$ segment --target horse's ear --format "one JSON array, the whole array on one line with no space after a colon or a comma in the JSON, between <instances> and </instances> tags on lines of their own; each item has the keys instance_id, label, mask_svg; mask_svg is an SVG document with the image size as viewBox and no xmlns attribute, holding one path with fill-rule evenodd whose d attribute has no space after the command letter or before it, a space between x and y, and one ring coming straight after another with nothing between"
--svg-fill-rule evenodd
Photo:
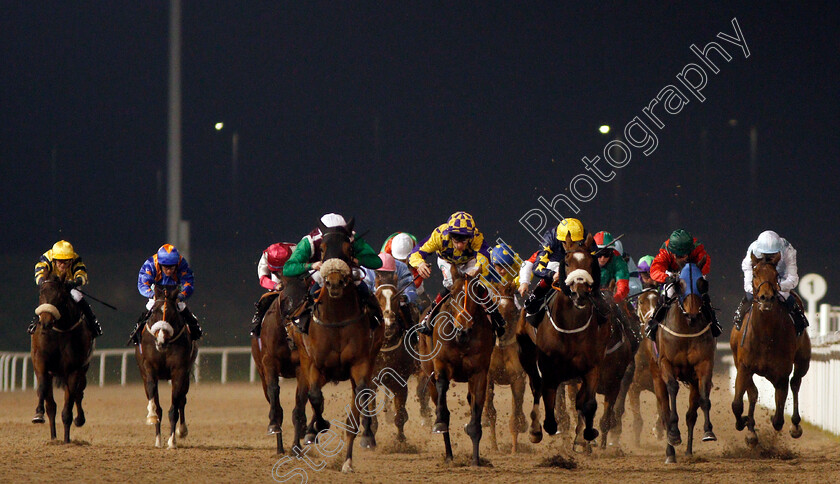
<instances>
[{"instance_id":1,"label":"horse's ear","mask_svg":"<svg viewBox=\"0 0 840 484\"><path fill-rule=\"evenodd\" d=\"M346 229L349 234L352 234L354 225L355 222L354 217L350 217L345 226Z\"/></svg>"},{"instance_id":2,"label":"horse's ear","mask_svg":"<svg viewBox=\"0 0 840 484\"><path fill-rule=\"evenodd\" d=\"M321 234L325 234L328 230L328 228L319 220L318 224L318 228L321 233Z\"/></svg>"},{"instance_id":3,"label":"horse's ear","mask_svg":"<svg viewBox=\"0 0 840 484\"><path fill-rule=\"evenodd\" d=\"M770 257L769 261L772 265L776 266L779 262L781 258L781 252L779 252L774 254Z\"/></svg>"},{"instance_id":4,"label":"horse's ear","mask_svg":"<svg viewBox=\"0 0 840 484\"><path fill-rule=\"evenodd\" d=\"M750 254L752 266L753 267L754 267L762 260L758 258L757 258L751 251Z\"/></svg>"},{"instance_id":5,"label":"horse's ear","mask_svg":"<svg viewBox=\"0 0 840 484\"><path fill-rule=\"evenodd\" d=\"M572 247L572 243L571 234L567 232L565 240L563 241L564 247L567 251Z\"/></svg>"},{"instance_id":6,"label":"horse's ear","mask_svg":"<svg viewBox=\"0 0 840 484\"><path fill-rule=\"evenodd\" d=\"M588 234L586 239L584 243L584 246L587 251L587 252L591 252L592 248L595 243L594 238L591 233L589 234Z\"/></svg>"}]
</instances>

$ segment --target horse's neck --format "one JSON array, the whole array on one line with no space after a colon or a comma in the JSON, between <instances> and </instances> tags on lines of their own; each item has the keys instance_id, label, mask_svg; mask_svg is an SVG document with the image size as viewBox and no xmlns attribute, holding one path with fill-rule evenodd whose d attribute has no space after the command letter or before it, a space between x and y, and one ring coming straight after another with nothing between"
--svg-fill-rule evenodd
<instances>
[{"instance_id":1,"label":"horse's neck","mask_svg":"<svg viewBox=\"0 0 840 484\"><path fill-rule=\"evenodd\" d=\"M786 310L779 301L774 301L771 311L760 311L758 299L754 299L747 317L751 327L748 332L747 338L755 337L761 340L769 335L771 339L775 339L774 334L779 331L789 327L793 329L793 324L788 321L788 316Z\"/></svg>"},{"instance_id":2,"label":"horse's neck","mask_svg":"<svg viewBox=\"0 0 840 484\"><path fill-rule=\"evenodd\" d=\"M551 309L553 319L557 322L567 320L571 323L585 322L592 314L594 310L591 302L586 303L583 308L576 308L571 298L560 290Z\"/></svg>"},{"instance_id":3,"label":"horse's neck","mask_svg":"<svg viewBox=\"0 0 840 484\"><path fill-rule=\"evenodd\" d=\"M342 296L337 299L331 298L327 293L322 297L320 302L319 317L342 319L348 318L359 314L362 309L359 299L358 290L355 288L345 290Z\"/></svg>"}]
</instances>

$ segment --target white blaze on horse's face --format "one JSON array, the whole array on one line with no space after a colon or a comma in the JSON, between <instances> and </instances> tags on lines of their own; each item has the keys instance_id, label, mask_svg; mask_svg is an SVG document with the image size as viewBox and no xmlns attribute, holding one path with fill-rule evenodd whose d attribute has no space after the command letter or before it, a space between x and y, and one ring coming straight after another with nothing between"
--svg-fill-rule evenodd
<instances>
[{"instance_id":1,"label":"white blaze on horse's face","mask_svg":"<svg viewBox=\"0 0 840 484\"><path fill-rule=\"evenodd\" d=\"M386 326L390 326L394 324L394 316L395 312L392 306L394 292L391 288L387 288L382 290L382 295L385 301L385 305L383 308L383 315L385 319Z\"/></svg>"}]
</instances>

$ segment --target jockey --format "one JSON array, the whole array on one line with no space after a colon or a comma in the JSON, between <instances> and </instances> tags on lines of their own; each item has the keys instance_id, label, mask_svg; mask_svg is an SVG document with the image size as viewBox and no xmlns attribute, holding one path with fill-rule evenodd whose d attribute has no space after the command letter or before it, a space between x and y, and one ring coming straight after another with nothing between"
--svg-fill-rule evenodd
<instances>
[{"instance_id":1,"label":"jockey","mask_svg":"<svg viewBox=\"0 0 840 484\"><path fill-rule=\"evenodd\" d=\"M665 292L648 324L647 333L648 337L655 341L658 326L663 321L673 299L674 285L679 279L678 271L687 263L694 263L699 267L703 276L707 276L710 271L710 257L706 252L704 246L684 230L680 229L673 231L668 240L663 243L650 268L651 278L662 285ZM721 334L722 328L711 305L710 298L707 291L701 295L703 303L701 310L706 318L710 321L712 334L716 338Z\"/></svg>"},{"instance_id":2,"label":"jockey","mask_svg":"<svg viewBox=\"0 0 840 484\"><path fill-rule=\"evenodd\" d=\"M164 244L157 252L146 260L139 271L137 287L140 294L149 299L145 311L138 320L134 329L130 335L129 343L139 344L143 326L150 315L154 302L154 291L153 286L180 286L180 291L177 297L178 301L178 311L188 327L192 340L197 340L201 338L203 332L196 317L187 307L185 302L192 294L194 290L194 278L193 273L186 259L181 256L176 247L170 244Z\"/></svg>"},{"instance_id":3,"label":"jockey","mask_svg":"<svg viewBox=\"0 0 840 484\"><path fill-rule=\"evenodd\" d=\"M614 282L614 289L612 311L628 336L632 337L633 353L641 338L634 329L627 317L624 310L619 306L629 294L629 277L628 263L623 257L623 246L619 245L620 241L615 240L609 232L604 231L596 233L594 239L598 248L596 255L600 269L600 279L601 289L610 289L610 285Z\"/></svg>"},{"instance_id":4,"label":"jockey","mask_svg":"<svg viewBox=\"0 0 840 484\"><path fill-rule=\"evenodd\" d=\"M393 273L396 281L396 291L400 293L399 298L399 304L400 308L403 312L403 317L407 325L412 325L412 317L409 305L416 303L417 298L417 294L413 276L407 265L403 262L395 259L392 255L382 251L379 256L382 262L382 267L375 269L377 273Z\"/></svg>"},{"instance_id":5,"label":"jockey","mask_svg":"<svg viewBox=\"0 0 840 484\"><path fill-rule=\"evenodd\" d=\"M35 281L38 286L47 278L55 274L70 292L72 298L78 305L85 317L86 323L94 338L102 335L102 329L88 302L83 298L83 294L76 288L88 284L88 277L85 264L69 242L62 240L55 243L52 248L43 254L35 266ZM36 328L37 315L28 328L29 334L33 334Z\"/></svg>"},{"instance_id":6,"label":"jockey","mask_svg":"<svg viewBox=\"0 0 840 484\"><path fill-rule=\"evenodd\" d=\"M490 253L490 258L492 265L492 271L501 283L506 285L513 282L517 289L520 285L520 274L523 262L518 254L504 242L495 246Z\"/></svg>"},{"instance_id":7,"label":"jockey","mask_svg":"<svg viewBox=\"0 0 840 484\"><path fill-rule=\"evenodd\" d=\"M271 245L264 250L258 264L258 276L260 285L268 291L255 304L256 310L250 326L250 335L257 337L260 335L261 323L266 312L273 302L278 297L280 289L282 291L282 282L281 278L284 265L291 255L295 248L295 244L291 243L282 242Z\"/></svg>"},{"instance_id":8,"label":"jockey","mask_svg":"<svg viewBox=\"0 0 840 484\"><path fill-rule=\"evenodd\" d=\"M486 276L490 255L484 237L477 228L473 218L469 213L460 211L452 214L446 223L440 225L420 244L412 250L409 260L409 265L417 270L420 277L427 278L431 275L431 268L425 260L434 253L438 256L438 263L443 273L443 288L435 300L435 309L449 293L453 284L451 269L453 265L461 274ZM504 332L505 322L495 305L489 305L484 309L490 317L496 333L499 338ZM427 335L432 335L434 321L429 317L435 313L434 307L424 319L418 332Z\"/></svg>"},{"instance_id":9,"label":"jockey","mask_svg":"<svg viewBox=\"0 0 840 484\"><path fill-rule=\"evenodd\" d=\"M651 278L650 273L650 268L653 261L654 257L650 255L646 255L639 259L639 262L637 266L638 270L638 274L642 284L643 289L653 288L657 288L657 283Z\"/></svg>"},{"instance_id":10,"label":"jockey","mask_svg":"<svg viewBox=\"0 0 840 484\"><path fill-rule=\"evenodd\" d=\"M583 225L578 219L566 218L560 222L554 231L547 233L544 239L542 248L536 258L536 265L533 271L540 281L525 303L526 313L526 322L536 327L542 319L544 308L544 303L553 283L557 283L566 295L571 292L565 281L565 250L563 245L568 234L572 241L580 245L584 243L587 233ZM603 315L611 311L608 304L603 298L599 290L591 292L592 301ZM593 280L592 287L600 287L600 268L594 259L590 270Z\"/></svg>"},{"instance_id":11,"label":"jockey","mask_svg":"<svg viewBox=\"0 0 840 484\"><path fill-rule=\"evenodd\" d=\"M421 311L431 305L431 300L426 293L424 285L424 278L418 274L417 270L409 265L408 260L412 251L417 244L415 236L409 233L403 232L397 232L388 237L382 247L381 252L392 255L396 260L404 263L411 274L417 297L415 300L415 304Z\"/></svg>"},{"instance_id":12,"label":"jockey","mask_svg":"<svg viewBox=\"0 0 840 484\"><path fill-rule=\"evenodd\" d=\"M309 293L310 297L305 300L306 306L299 318L295 320L296 327L301 334L308 334L309 323L311 319L311 311L315 295L321 288L322 280L319 271L322 264L322 255L321 246L323 239L321 229L317 228L302 238L283 268L283 276L300 278L311 270L315 272L311 275L314 283L310 288ZM373 317L371 323L371 329L375 329L382 321L381 309L368 284L365 280L369 274L363 269L357 268L353 271L358 277L355 283L362 307L367 307ZM368 243L353 233L351 238L355 262L364 268L377 269L382 266L382 261ZM348 226L346 220L340 215L333 213L329 213L322 216L320 220L323 225L328 228Z\"/></svg>"},{"instance_id":13,"label":"jockey","mask_svg":"<svg viewBox=\"0 0 840 484\"><path fill-rule=\"evenodd\" d=\"M753 274L752 255L760 259L763 255L781 253L781 258L776 267L779 278L779 296L783 301L794 323L797 336L801 335L805 328L810 326L802 309L791 295L791 291L797 286L799 280L797 267L796 250L786 239L780 237L776 232L768 230L761 233L756 241L752 242L742 263L742 269L744 273L744 287L746 294L742 300L736 312L734 322L736 328L740 330L744 316L751 306L753 298Z\"/></svg>"}]
</instances>

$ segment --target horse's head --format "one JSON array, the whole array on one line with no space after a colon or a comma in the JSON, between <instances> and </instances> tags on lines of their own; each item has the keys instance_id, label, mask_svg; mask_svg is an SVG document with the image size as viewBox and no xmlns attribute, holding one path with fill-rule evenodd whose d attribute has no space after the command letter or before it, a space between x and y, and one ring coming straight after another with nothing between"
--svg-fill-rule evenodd
<instances>
[{"instance_id":1,"label":"horse's head","mask_svg":"<svg viewBox=\"0 0 840 484\"><path fill-rule=\"evenodd\" d=\"M776 267L781 257L781 253L769 254L764 254L760 259L751 253L751 257L753 272L753 293L754 299L758 301L760 310L765 311L770 310L780 290L780 285L778 281L778 273Z\"/></svg>"},{"instance_id":2,"label":"horse's head","mask_svg":"<svg viewBox=\"0 0 840 484\"><path fill-rule=\"evenodd\" d=\"M592 250L595 245L595 241L590 233L583 242L576 242L572 241L570 233L566 235L566 240L562 243L566 253L565 258L566 285L570 288L572 303L579 309L583 308L585 299L591 293L594 280L592 273L593 261Z\"/></svg>"},{"instance_id":3,"label":"horse's head","mask_svg":"<svg viewBox=\"0 0 840 484\"><path fill-rule=\"evenodd\" d=\"M500 343L506 343L515 337L516 322L519 315L519 311L516 305L515 300L516 289L512 281L506 284L496 283L494 287L499 296L498 301L498 306L499 312L503 318L507 323L505 333L501 339Z\"/></svg>"},{"instance_id":4,"label":"horse's head","mask_svg":"<svg viewBox=\"0 0 840 484\"><path fill-rule=\"evenodd\" d=\"M155 348L160 352L166 351L170 342L174 340L176 335L183 329L184 323L181 319L177 309L177 299L180 289L178 286L159 286L155 285L155 290L154 303L151 312L149 320L154 322L149 329L149 333L155 338Z\"/></svg>"},{"instance_id":5,"label":"horse's head","mask_svg":"<svg viewBox=\"0 0 840 484\"><path fill-rule=\"evenodd\" d=\"M680 274L679 288L680 294L679 298L682 311L687 318L693 323L700 313L702 302L701 295L708 291L708 284L706 280L702 278L702 272L696 264L692 263L686 263L682 268Z\"/></svg>"},{"instance_id":6,"label":"horse's head","mask_svg":"<svg viewBox=\"0 0 840 484\"><path fill-rule=\"evenodd\" d=\"M450 301L456 329L456 342L462 344L467 342L476 324L481 320L487 318L483 305L491 302L491 295L487 288L481 282L481 276L472 276L465 274L460 274L458 270L453 270L453 285L451 289L452 295ZM463 297L459 295L463 292Z\"/></svg>"},{"instance_id":7,"label":"horse's head","mask_svg":"<svg viewBox=\"0 0 840 484\"><path fill-rule=\"evenodd\" d=\"M330 298L342 298L345 288L353 283L351 265L354 257L353 250L353 229L354 221L352 217L346 226L327 227L322 223L318 223L323 237L321 245L322 253L320 273Z\"/></svg>"},{"instance_id":8,"label":"horse's head","mask_svg":"<svg viewBox=\"0 0 840 484\"><path fill-rule=\"evenodd\" d=\"M637 300L637 314L642 324L645 324L649 322L659 302L660 297L658 291L651 289L649 289L640 294Z\"/></svg>"},{"instance_id":9,"label":"horse's head","mask_svg":"<svg viewBox=\"0 0 840 484\"><path fill-rule=\"evenodd\" d=\"M400 302L397 287L397 282L394 273L388 272L376 271L375 284L376 289L375 294L383 313L385 326L384 335L387 341L395 336L398 332L400 328L397 320L400 314L399 306Z\"/></svg>"},{"instance_id":10,"label":"horse's head","mask_svg":"<svg viewBox=\"0 0 840 484\"><path fill-rule=\"evenodd\" d=\"M54 326L69 326L75 323L78 319L80 315L78 309L74 303L62 280L58 277L54 275L42 281L39 290L39 304L35 311L40 323L44 329L50 329Z\"/></svg>"}]
</instances>

